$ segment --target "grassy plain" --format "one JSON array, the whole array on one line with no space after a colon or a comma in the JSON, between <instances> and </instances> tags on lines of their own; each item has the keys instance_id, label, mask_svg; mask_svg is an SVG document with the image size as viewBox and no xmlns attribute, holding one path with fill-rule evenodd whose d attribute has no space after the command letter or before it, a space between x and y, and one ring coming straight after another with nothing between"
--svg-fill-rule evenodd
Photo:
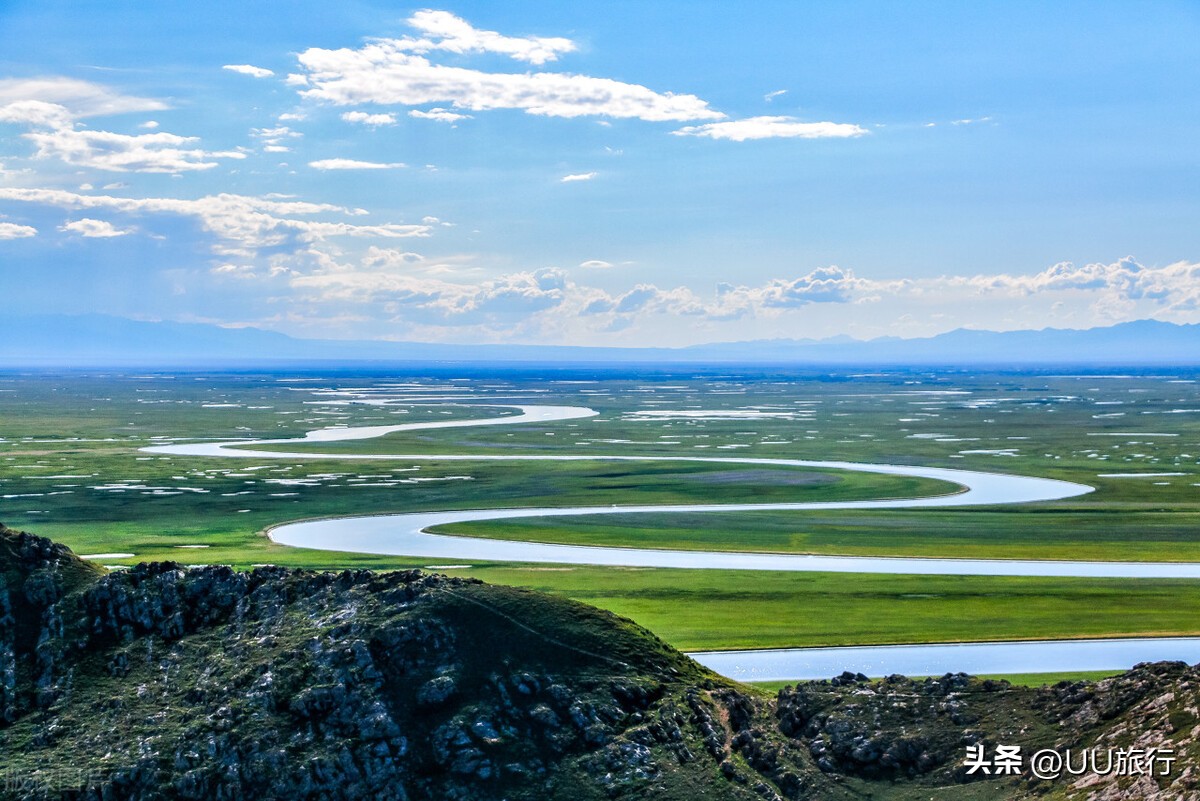
<instances>
[{"instance_id":1,"label":"grassy plain","mask_svg":"<svg viewBox=\"0 0 1200 801\"><path fill-rule=\"evenodd\" d=\"M292 549L274 545L260 533L271 524L311 517L495 506L819 500L935 494L946 485L879 475L754 466L587 461L564 463L205 459L149 455L137 448L175 440L292 437L329 425L376 425L506 414L504 402L590 405L598 417L547 424L418 431L358 442L285 447L316 452L651 455L789 458L923 464L1063 478L1097 487L1093 494L1057 502L1008 508L626 516L456 525L471 535L617 545L826 553L1014 558L1200 561L1200 401L1194 375L1071 376L906 372L856 376L763 371L742 374L694 369L652 374L447 369L389 373L260 375L0 374L0 521L64 541L79 553L133 553L135 557L101 559L114 566L153 558L244 566L263 563L325 568L423 566L420 560ZM681 648L720 648L1200 632L1200 582L758 573L476 564L458 573L564 594L630 616ZM400 399L396 406L357 403L386 397Z\"/></svg>"},{"instance_id":2,"label":"grassy plain","mask_svg":"<svg viewBox=\"0 0 1200 801\"><path fill-rule=\"evenodd\" d=\"M1003 680L1017 686L1032 687L1039 687L1056 684L1061 681L1096 681L1116 675L1122 671L1078 671L1080 672L1057 673L992 674L977 676L981 679ZM774 695L782 688L796 685L795 681L770 681L766 682L749 682L750 685L770 695Z\"/></svg>"},{"instance_id":3,"label":"grassy plain","mask_svg":"<svg viewBox=\"0 0 1200 801\"><path fill-rule=\"evenodd\" d=\"M1039 505L990 511L971 509L824 512L800 514L781 512L731 513L704 515L677 514L546 518L517 521L482 521L435 527L439 533L502 539L624 547L877 556L1108 561L1200 562L1200 513L1191 509L1140 511L1075 508L1064 510Z\"/></svg>"}]
</instances>

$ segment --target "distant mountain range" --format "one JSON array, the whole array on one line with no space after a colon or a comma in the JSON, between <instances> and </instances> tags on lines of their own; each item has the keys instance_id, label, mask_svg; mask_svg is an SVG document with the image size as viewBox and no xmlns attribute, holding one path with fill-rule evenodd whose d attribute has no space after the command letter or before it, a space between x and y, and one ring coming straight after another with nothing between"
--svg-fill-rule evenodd
<instances>
[{"instance_id":1,"label":"distant mountain range","mask_svg":"<svg viewBox=\"0 0 1200 801\"><path fill-rule=\"evenodd\" d=\"M840 336L825 340L777 339L706 344L680 348L632 348L538 345L468 345L370 340L362 341L303 339L256 328L228 328L207 324L141 321L101 315L6 315L0 329L0 367L55 366L245 366L289 363L448 362L605 363L615 364L688 363L786 364L820 366L956 366L1115 365L1123 366L1200 365L1200 326L1145 320L1092 329L1048 329L1001 332L960 329L927 338L904 339L888 337L862 341Z\"/></svg>"}]
</instances>

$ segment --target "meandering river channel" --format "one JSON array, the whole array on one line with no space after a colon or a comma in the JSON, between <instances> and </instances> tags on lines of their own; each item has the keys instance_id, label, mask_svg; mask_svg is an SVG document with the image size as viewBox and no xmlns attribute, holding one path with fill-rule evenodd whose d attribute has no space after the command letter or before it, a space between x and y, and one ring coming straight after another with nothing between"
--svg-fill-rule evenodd
<instances>
[{"instance_id":1,"label":"meandering river channel","mask_svg":"<svg viewBox=\"0 0 1200 801\"><path fill-rule=\"evenodd\" d=\"M1162 578L1200 578L1200 563L1159 563L855 557L577 546L432 534L430 528L459 522L576 515L922 508L1024 503L1062 499L1092 492L1091 486L1050 479L931 467L788 459L612 455L324 454L255 448L366 439L400 431L490 425L544 423L595 416L595 410L577 406L517 405L517 413L500 417L365 427L333 427L310 431L301 439L247 440L151 446L143 451L168 455L264 459L316 459L435 461L599 461L694 462L849 470L936 479L956 484L958 492L921 498L826 502L592 506L457 510L314 520L279 525L269 531L273 541L294 547L409 556L452 561L494 561L701 569L811 571L861 573ZM712 652L692 654L701 663L738 680L797 680L831 676L846 670L877 676L892 674L927 675L959 670L975 673L998 673L1122 669L1140 661L1170 659L1200 662L1200 638L1144 638L1115 640L1075 640L1008 643L947 644Z\"/></svg>"}]
</instances>

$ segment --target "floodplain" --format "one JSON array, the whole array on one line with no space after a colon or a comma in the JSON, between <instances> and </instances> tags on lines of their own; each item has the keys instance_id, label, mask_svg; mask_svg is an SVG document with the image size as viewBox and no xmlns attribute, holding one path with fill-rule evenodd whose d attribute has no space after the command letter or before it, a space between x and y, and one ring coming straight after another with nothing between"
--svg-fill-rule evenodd
<instances>
[{"instance_id":1,"label":"floodplain","mask_svg":"<svg viewBox=\"0 0 1200 801\"><path fill-rule=\"evenodd\" d=\"M420 559L288 548L264 535L270 527L293 520L468 508L834 501L935 496L956 488L930 479L809 468L689 462L405 460L404 455L556 455L784 458L943 467L1059 479L1095 487L1091 494L1040 503L937 509L770 511L538 518L453 524L445 534L577 545L864 556L1157 562L1200 562L1200 400L1194 372L1060 374L962 371L808 372L789 369L673 368L628 370L410 366L387 370L255 373L12 372L0 375L0 521L57 539L113 569L151 559L203 564L394 568L423 567L562 594L627 615L682 649L711 649L1199 634L1200 580L836 574L486 563L466 558L434 567ZM306 457L238 460L145 453L145 447L183 442L299 438L318 428L392 425L510 415L517 404L560 404L593 408L593 417L558 422L404 431L373 439L264 446ZM352 453L399 457L363 462L320 458Z\"/></svg>"}]
</instances>

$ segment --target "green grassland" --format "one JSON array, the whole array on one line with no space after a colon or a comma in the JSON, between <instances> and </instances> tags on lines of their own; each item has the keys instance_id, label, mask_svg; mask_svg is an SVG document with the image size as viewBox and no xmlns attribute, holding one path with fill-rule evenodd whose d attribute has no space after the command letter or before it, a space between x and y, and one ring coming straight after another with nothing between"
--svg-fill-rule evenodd
<instances>
[{"instance_id":1,"label":"green grassland","mask_svg":"<svg viewBox=\"0 0 1200 801\"><path fill-rule=\"evenodd\" d=\"M1062 682L1090 681L1095 682L1118 674L1123 671L1079 671L1075 672L1004 674L981 675L976 678L1008 681L1012 685L1024 687L1040 687L1053 685ZM773 695L783 688L796 685L796 681L766 681L762 682L750 682L749 685L767 694Z\"/></svg>"},{"instance_id":2,"label":"green grassland","mask_svg":"<svg viewBox=\"0 0 1200 801\"><path fill-rule=\"evenodd\" d=\"M1089 637L1186 635L1200 632L1200 581L1154 580L806 573L682 570L516 567L480 567L464 572L494 583L514 584L565 595L637 620L678 647L688 650L925 642Z\"/></svg>"},{"instance_id":3,"label":"green grassland","mask_svg":"<svg viewBox=\"0 0 1200 801\"><path fill-rule=\"evenodd\" d=\"M1087 507L1068 508L1069 502L991 510L969 509L822 512L818 513L755 512L749 513L578 516L506 521L467 522L435 527L438 533L502 539L625 547L875 556L1000 559L1013 558L1056 560L1183 562L1200 561L1200 512L1189 509L1141 512Z\"/></svg>"},{"instance_id":4,"label":"green grassland","mask_svg":"<svg viewBox=\"0 0 1200 801\"><path fill-rule=\"evenodd\" d=\"M261 534L269 525L313 517L483 507L805 501L939 494L950 489L945 483L863 473L709 463L380 461L212 459L144 454L137 449L178 439L280 438L331 425L379 425L509 414L504 402L589 405L599 416L556 423L404 432L368 441L281 446L289 451L425 454L570 454L780 458L920 464L1064 478L1097 487L1093 494L1056 502L1003 508L622 516L457 524L454 533L559 542L671 548L998 558L1200 561L1200 400L1193 375L1067 376L919 372L856 376L764 372L741 375L690 370L668 374L484 373L448 368L416 374L261 375L0 374L0 521L64 541L78 553L134 553L133 559L102 559L105 565L166 558L188 563L391 568L422 566L421 560L285 548ZM631 617L680 647L697 649L1200 632L1200 582L1170 581L881 576L476 564L453 572L566 595ZM403 394L420 402L393 406L345 404L345 391ZM1104 476L1129 473L1178 473L1138 478ZM446 398L462 398L461 405L433 405Z\"/></svg>"}]
</instances>

